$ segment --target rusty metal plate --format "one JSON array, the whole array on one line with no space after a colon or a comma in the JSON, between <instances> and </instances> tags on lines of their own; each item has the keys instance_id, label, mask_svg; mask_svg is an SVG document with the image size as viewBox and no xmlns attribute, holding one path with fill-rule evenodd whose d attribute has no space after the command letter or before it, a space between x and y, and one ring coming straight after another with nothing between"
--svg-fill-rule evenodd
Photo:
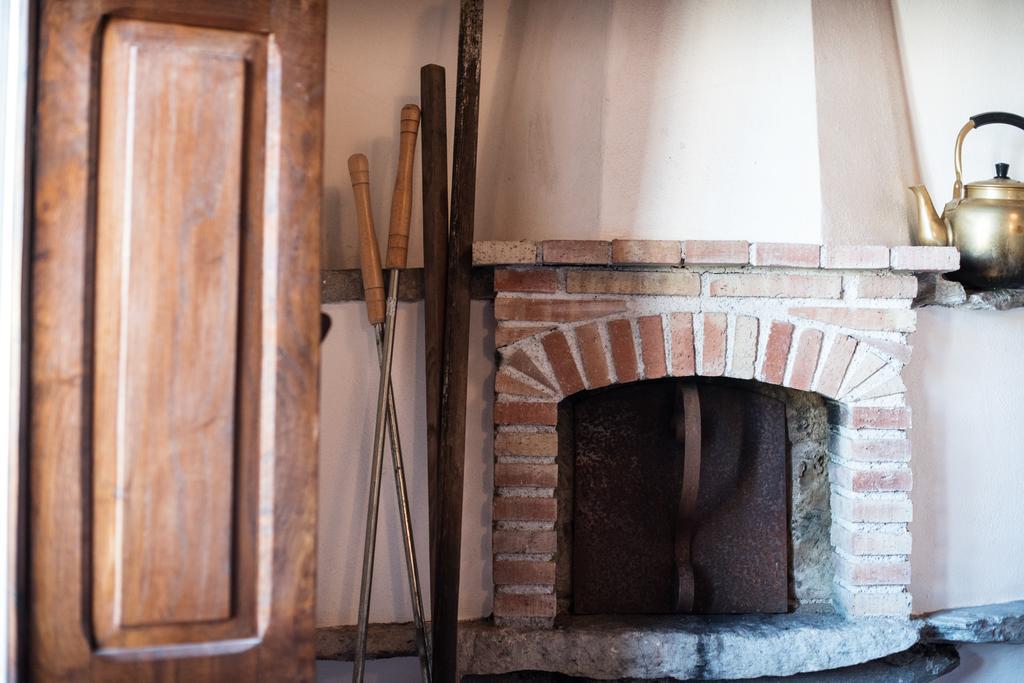
<instances>
[{"instance_id":1,"label":"rusty metal plate","mask_svg":"<svg viewBox=\"0 0 1024 683\"><path fill-rule=\"evenodd\" d=\"M700 473L696 510L686 518L693 528L677 528L683 477L684 436L675 429L685 418L676 387L685 380L665 380L616 387L583 394L574 400L574 461L572 587L574 614L668 613L677 611L679 570L675 545L679 535L689 538L693 580L693 612L702 613L786 612L788 567L787 470L785 407L780 401L734 386L700 381Z\"/></svg>"}]
</instances>

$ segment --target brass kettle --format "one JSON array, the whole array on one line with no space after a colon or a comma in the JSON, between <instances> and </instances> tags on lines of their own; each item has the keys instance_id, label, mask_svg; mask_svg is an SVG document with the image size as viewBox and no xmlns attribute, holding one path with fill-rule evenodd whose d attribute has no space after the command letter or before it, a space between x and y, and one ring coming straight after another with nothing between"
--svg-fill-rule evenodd
<instances>
[{"instance_id":1,"label":"brass kettle","mask_svg":"<svg viewBox=\"0 0 1024 683\"><path fill-rule=\"evenodd\" d=\"M1024 287L1024 184L1008 177L1009 166L1005 163L996 163L996 175L992 179L962 184L962 145L967 134L975 128L994 123L1008 124L1024 130L1024 117L1004 112L989 112L971 117L958 134L955 146L955 180L952 200L945 205L941 218L936 212L926 187L919 185L908 188L915 194L917 209L917 229L911 233L915 244L926 246L955 246L961 253L960 270L949 276L970 286L981 288L1004 287Z\"/></svg>"}]
</instances>

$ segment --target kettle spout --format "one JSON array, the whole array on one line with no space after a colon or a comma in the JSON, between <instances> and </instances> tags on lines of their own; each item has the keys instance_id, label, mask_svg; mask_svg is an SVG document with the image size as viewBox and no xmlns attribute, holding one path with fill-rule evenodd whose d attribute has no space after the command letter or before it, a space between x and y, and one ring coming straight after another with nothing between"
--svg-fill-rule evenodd
<instances>
[{"instance_id":1,"label":"kettle spout","mask_svg":"<svg viewBox=\"0 0 1024 683\"><path fill-rule=\"evenodd\" d=\"M924 185L917 185L907 188L915 195L916 205L917 223L916 230L912 230L911 236L914 243L921 246L948 246L949 242L948 230L945 223L936 212L929 194Z\"/></svg>"}]
</instances>

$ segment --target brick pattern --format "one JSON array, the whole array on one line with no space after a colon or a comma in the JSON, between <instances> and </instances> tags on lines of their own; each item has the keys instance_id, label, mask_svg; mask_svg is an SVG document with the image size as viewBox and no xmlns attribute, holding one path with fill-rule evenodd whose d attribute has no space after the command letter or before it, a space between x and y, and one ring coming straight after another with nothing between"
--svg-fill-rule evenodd
<instances>
[{"instance_id":1,"label":"brick pattern","mask_svg":"<svg viewBox=\"0 0 1024 683\"><path fill-rule=\"evenodd\" d=\"M733 265L745 265L749 263L749 243L745 241L723 241L689 240L684 242L683 250L684 254L684 264Z\"/></svg>"},{"instance_id":2,"label":"brick pattern","mask_svg":"<svg viewBox=\"0 0 1024 683\"><path fill-rule=\"evenodd\" d=\"M606 325L617 383L633 382L639 379L639 369L632 325L628 320L622 319L611 321Z\"/></svg>"},{"instance_id":3,"label":"brick pattern","mask_svg":"<svg viewBox=\"0 0 1024 683\"><path fill-rule=\"evenodd\" d=\"M541 260L547 264L574 264L605 265L610 263L611 251L609 242L592 240L549 240L541 243Z\"/></svg>"},{"instance_id":4,"label":"brick pattern","mask_svg":"<svg viewBox=\"0 0 1024 683\"><path fill-rule=\"evenodd\" d=\"M812 245L749 245L744 242L621 242L544 242L540 259L566 260L571 266L515 265L495 271L496 345L501 350L495 382L494 554L495 618L500 622L552 620L557 609L553 586L558 554L556 534L558 473L556 424L560 399L587 389L668 376L725 375L818 392L830 399L828 446L836 604L851 615L907 615L911 604L908 591L912 478L907 431L912 423L900 374L910 355L905 333L913 331L917 316L910 306L917 280L877 265L896 250L858 247L819 249ZM847 272L811 271L812 250L822 266ZM767 271L746 264L752 254L754 262L785 270ZM600 266L586 269L571 267L585 258ZM687 265L673 263L680 249ZM627 265L616 270L609 261Z\"/></svg>"},{"instance_id":5,"label":"brick pattern","mask_svg":"<svg viewBox=\"0 0 1024 683\"><path fill-rule=\"evenodd\" d=\"M750 272L750 273L714 275L710 280L710 295L716 297L749 297L839 299L842 293L842 277L837 275L815 274L779 274Z\"/></svg>"},{"instance_id":6,"label":"brick pattern","mask_svg":"<svg viewBox=\"0 0 1024 683\"><path fill-rule=\"evenodd\" d=\"M950 272L959 269L960 257L959 252L953 247L914 247L903 246L891 248L891 265L892 270L923 272Z\"/></svg>"},{"instance_id":7,"label":"brick pattern","mask_svg":"<svg viewBox=\"0 0 1024 683\"><path fill-rule=\"evenodd\" d=\"M617 239L612 241L612 262L616 264L645 265L679 265L682 261L682 245L680 241L658 240L627 240Z\"/></svg>"},{"instance_id":8,"label":"brick pattern","mask_svg":"<svg viewBox=\"0 0 1024 683\"><path fill-rule=\"evenodd\" d=\"M696 296L699 292L701 278L695 273L683 269L669 272L651 271L576 270L572 270L567 273L566 291L573 294L584 293L604 293L608 294Z\"/></svg>"},{"instance_id":9,"label":"brick pattern","mask_svg":"<svg viewBox=\"0 0 1024 683\"><path fill-rule=\"evenodd\" d=\"M692 265L751 265L759 267L819 268L830 270L887 270L917 272L951 272L959 267L959 252L953 247L900 246L891 248L878 245L823 245L788 243L768 243L722 240L651 240L616 239L609 241L593 240L503 241L478 241L473 244L473 265L530 265L541 263L552 265L606 265L610 264L670 266L682 263Z\"/></svg>"},{"instance_id":10,"label":"brick pattern","mask_svg":"<svg viewBox=\"0 0 1024 683\"><path fill-rule=\"evenodd\" d=\"M521 292L546 292L553 293L557 291L558 285L558 273L554 270L531 269L521 270L497 269L494 273L494 287L496 292L506 291Z\"/></svg>"},{"instance_id":11,"label":"brick pattern","mask_svg":"<svg viewBox=\"0 0 1024 683\"><path fill-rule=\"evenodd\" d=\"M888 269L890 261L890 255L889 248L884 246L838 245L822 245L820 267L828 269Z\"/></svg>"},{"instance_id":12,"label":"brick pattern","mask_svg":"<svg viewBox=\"0 0 1024 683\"><path fill-rule=\"evenodd\" d=\"M820 245L812 244L782 243L754 243L750 249L750 264L756 266L766 266L816 268L820 266Z\"/></svg>"},{"instance_id":13,"label":"brick pattern","mask_svg":"<svg viewBox=\"0 0 1024 683\"><path fill-rule=\"evenodd\" d=\"M670 317L672 360L672 376L688 376L696 374L693 317L692 313L673 313Z\"/></svg>"},{"instance_id":14,"label":"brick pattern","mask_svg":"<svg viewBox=\"0 0 1024 683\"><path fill-rule=\"evenodd\" d=\"M728 315L721 313L705 313L703 317L702 354L699 374L707 376L719 376L724 375L726 360Z\"/></svg>"},{"instance_id":15,"label":"brick pattern","mask_svg":"<svg viewBox=\"0 0 1024 683\"><path fill-rule=\"evenodd\" d=\"M608 360L603 341L597 323L589 323L576 328L576 335L588 387L592 389L606 386L612 383Z\"/></svg>"},{"instance_id":16,"label":"brick pattern","mask_svg":"<svg viewBox=\"0 0 1024 683\"><path fill-rule=\"evenodd\" d=\"M663 324L661 316L645 316L637 320L641 343L642 358L644 366L645 377L649 380L664 377L667 373Z\"/></svg>"}]
</instances>

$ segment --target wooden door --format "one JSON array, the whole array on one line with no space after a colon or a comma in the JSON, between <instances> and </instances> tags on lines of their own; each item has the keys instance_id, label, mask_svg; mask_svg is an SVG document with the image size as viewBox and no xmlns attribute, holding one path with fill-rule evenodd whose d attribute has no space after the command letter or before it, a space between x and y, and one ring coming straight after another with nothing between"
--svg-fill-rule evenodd
<instances>
[{"instance_id":1,"label":"wooden door","mask_svg":"<svg viewBox=\"0 0 1024 683\"><path fill-rule=\"evenodd\" d=\"M315 654L313 614L316 494L320 215L325 9L320 0L43 0L39 9L34 151L29 408L28 675L34 681L311 681Z\"/></svg>"}]
</instances>

